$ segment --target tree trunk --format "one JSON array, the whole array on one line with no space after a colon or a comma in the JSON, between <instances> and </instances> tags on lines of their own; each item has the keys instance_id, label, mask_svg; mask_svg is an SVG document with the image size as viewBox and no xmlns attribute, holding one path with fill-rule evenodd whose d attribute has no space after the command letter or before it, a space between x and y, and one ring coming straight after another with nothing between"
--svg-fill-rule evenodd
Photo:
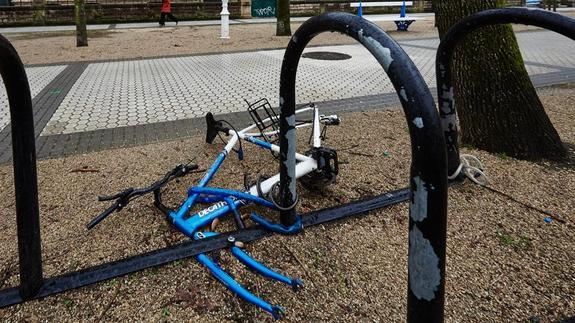
<instances>
[{"instance_id":1,"label":"tree trunk","mask_svg":"<svg viewBox=\"0 0 575 323\"><path fill-rule=\"evenodd\" d=\"M551 11L553 9L554 12L558 11L557 10L557 0L545 0L546 5L547 9L547 10Z\"/></svg>"},{"instance_id":2,"label":"tree trunk","mask_svg":"<svg viewBox=\"0 0 575 323\"><path fill-rule=\"evenodd\" d=\"M88 39L86 23L85 4L85 0L75 0L75 11L76 33L76 46L79 47L84 46L88 46Z\"/></svg>"},{"instance_id":3,"label":"tree trunk","mask_svg":"<svg viewBox=\"0 0 575 323\"><path fill-rule=\"evenodd\" d=\"M289 0L277 0L277 17L276 36L291 36L290 19L290 11Z\"/></svg>"},{"instance_id":4,"label":"tree trunk","mask_svg":"<svg viewBox=\"0 0 575 323\"><path fill-rule=\"evenodd\" d=\"M32 19L35 24L44 25L46 24L46 0L33 0L32 3L34 8L33 17Z\"/></svg>"},{"instance_id":5,"label":"tree trunk","mask_svg":"<svg viewBox=\"0 0 575 323\"><path fill-rule=\"evenodd\" d=\"M546 158L556 160L566 157L566 150L548 117L529 78L511 25L498 25L484 28L473 33L460 43L453 58L454 93L460 124L462 143L494 153L504 153L509 156L524 159L535 159ZM454 23L475 12L505 6L505 0L433 0L440 37L444 35Z\"/></svg>"}]
</instances>

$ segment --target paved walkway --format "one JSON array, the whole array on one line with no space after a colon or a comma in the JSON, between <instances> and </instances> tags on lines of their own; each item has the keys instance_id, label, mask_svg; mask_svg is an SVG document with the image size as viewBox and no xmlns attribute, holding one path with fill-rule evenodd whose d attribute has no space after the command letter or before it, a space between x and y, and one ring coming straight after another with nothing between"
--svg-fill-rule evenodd
<instances>
[{"instance_id":1,"label":"paved walkway","mask_svg":"<svg viewBox=\"0 0 575 323\"><path fill-rule=\"evenodd\" d=\"M283 50L265 50L253 52L116 61L39 66L27 67L33 97L39 157L52 157L117 147L122 147L183 137L198 133L203 127L203 117L207 111L224 115L239 126L248 122L245 100L254 101L262 97L268 97L274 107L278 105L278 89ZM384 106L398 105L398 101L388 78L372 56L360 45L309 47L307 52L328 51L349 54L351 58L344 61L328 61L303 58L300 63L297 82L297 103L316 102L326 113L375 109ZM528 71L537 86L575 81L575 42L551 32L535 31L517 34ZM435 87L434 61L438 39L400 40L402 46L416 64L431 89ZM10 161L10 130L5 88L0 87L0 158L0 162Z\"/></svg>"}]
</instances>

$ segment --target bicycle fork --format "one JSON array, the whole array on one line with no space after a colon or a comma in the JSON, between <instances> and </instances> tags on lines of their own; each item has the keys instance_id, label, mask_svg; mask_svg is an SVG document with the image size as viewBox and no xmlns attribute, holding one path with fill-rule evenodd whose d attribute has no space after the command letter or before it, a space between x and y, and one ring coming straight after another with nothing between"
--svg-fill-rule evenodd
<instances>
[{"instance_id":1,"label":"bicycle fork","mask_svg":"<svg viewBox=\"0 0 575 323\"><path fill-rule=\"evenodd\" d=\"M226 272L211 258L204 254L199 254L195 258L210 271L212 275L216 278L228 289L246 301L270 313L276 320L281 318L285 313L284 308L278 305L273 305L257 296L252 293L235 280ZM248 268L265 277L279 281L290 286L294 291L298 291L303 285L301 280L287 277L265 266L254 259L239 247L232 245L231 249L232 255ZM219 233L213 232L196 232L193 239L198 240L219 235ZM235 242L232 236L229 240L232 244Z\"/></svg>"}]
</instances>

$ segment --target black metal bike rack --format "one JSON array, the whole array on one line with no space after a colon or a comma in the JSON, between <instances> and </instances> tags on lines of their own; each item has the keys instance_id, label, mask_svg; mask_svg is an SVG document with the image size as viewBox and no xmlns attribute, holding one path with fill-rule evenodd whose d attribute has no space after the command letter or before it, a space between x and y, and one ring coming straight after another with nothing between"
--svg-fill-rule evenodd
<instances>
[{"instance_id":1,"label":"black metal bike rack","mask_svg":"<svg viewBox=\"0 0 575 323\"><path fill-rule=\"evenodd\" d=\"M286 49L281 70L280 93L280 200L283 206L293 205L297 198L295 179L295 152L296 148L295 123L295 86L298 63L304 49L312 38L323 32L340 32L355 39L370 51L386 72L399 96L406 118L411 139L412 159L411 167L408 272L408 322L443 322L445 270L447 189L446 154L444 140L439 118L432 95L418 70L408 56L399 45L376 25L362 18L346 13L331 12L307 20L293 35ZM282 225L292 225L296 220L295 207L281 212Z\"/></svg>"},{"instance_id":2,"label":"black metal bike rack","mask_svg":"<svg viewBox=\"0 0 575 323\"><path fill-rule=\"evenodd\" d=\"M339 13L328 13L309 20L296 32L287 48L281 73L280 96L281 113L280 164L282 203L289 206L296 198L294 173L295 161L295 133L290 132L293 128L295 105L295 77L299 59L307 43L317 34L328 31L337 31L355 38L373 54L389 76L398 94L406 116L411 139L412 158L410 188L386 193L375 197L309 213L303 215L302 224L306 227L359 215L402 201L410 201L408 281L408 320L414 322L439 322L443 320L445 271L447 188L446 155L443 134L431 94L414 64L395 42L375 25L354 15ZM233 236L239 240L249 242L272 234L258 227L235 231L199 241L188 241L161 249L50 278L43 278L40 231L34 126L30 91L24 68L15 50L7 40L0 36L0 71L7 89L10 107L16 200L16 210L20 273L20 286L0 291L0 308L95 283L198 254L229 247L228 237ZM295 218L295 209L282 212L282 224L290 224Z\"/></svg>"},{"instance_id":3,"label":"black metal bike rack","mask_svg":"<svg viewBox=\"0 0 575 323\"><path fill-rule=\"evenodd\" d=\"M32 104L28 80L22 63L16 51L7 39L0 35L0 72L6 88L10 108L12 139L15 192L15 205L16 211L19 258L20 284L19 291L24 299L32 298L43 285L38 196L35 138Z\"/></svg>"},{"instance_id":4,"label":"black metal bike rack","mask_svg":"<svg viewBox=\"0 0 575 323\"><path fill-rule=\"evenodd\" d=\"M47 296L88 285L192 256L229 247L228 237L232 236L241 241L250 242L272 234L258 227L225 233L213 238L204 239L200 241L188 241L150 252L49 278L43 278L38 199L38 193L34 127L31 95L25 71L17 53L8 40L0 36L0 72L6 86L10 107L16 200L17 236L18 241L20 281L19 286L0 290L0 308ZM302 224L306 227L359 215L390 205L409 200L411 196L409 189L402 189L366 199L304 214ZM435 186L440 194L446 194L439 183ZM438 252L443 267L444 248ZM412 95L411 90L406 88L406 95ZM445 204L437 209L445 211ZM442 144L443 138L435 140ZM438 295L443 289L442 283ZM429 117L424 117L426 123Z\"/></svg>"},{"instance_id":5,"label":"black metal bike rack","mask_svg":"<svg viewBox=\"0 0 575 323\"><path fill-rule=\"evenodd\" d=\"M518 24L532 25L553 31L575 40L575 20L559 14L537 9L515 8L505 8L488 10L473 14L460 21L449 29L442 39L438 48L436 59L436 73L439 109L446 143L448 158L448 175L454 174L458 168L460 163L458 140L457 112L454 104L452 78L452 62L455 49L462 39L473 31L484 26L513 23Z\"/></svg>"}]
</instances>

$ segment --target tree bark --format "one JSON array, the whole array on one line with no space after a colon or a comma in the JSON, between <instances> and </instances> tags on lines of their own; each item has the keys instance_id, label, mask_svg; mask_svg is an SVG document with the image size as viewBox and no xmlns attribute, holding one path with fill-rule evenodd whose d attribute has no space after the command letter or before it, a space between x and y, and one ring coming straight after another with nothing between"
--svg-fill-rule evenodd
<instances>
[{"instance_id":1,"label":"tree bark","mask_svg":"<svg viewBox=\"0 0 575 323\"><path fill-rule=\"evenodd\" d=\"M290 11L289 0L277 0L277 19L276 32L276 36L291 36L290 19Z\"/></svg>"},{"instance_id":2,"label":"tree bark","mask_svg":"<svg viewBox=\"0 0 575 323\"><path fill-rule=\"evenodd\" d=\"M33 20L35 24L44 25L46 24L46 19L45 21L46 15L46 0L33 0L32 3L34 8L33 19Z\"/></svg>"},{"instance_id":3,"label":"tree bark","mask_svg":"<svg viewBox=\"0 0 575 323\"><path fill-rule=\"evenodd\" d=\"M462 143L494 153L504 153L509 156L522 159L539 159L544 158L556 160L566 157L566 151L558 134L547 116L527 73L514 33L510 25L498 25L486 27L474 32L461 42L454 55L452 64L454 79L454 93L460 124ZM440 37L444 35L452 24L473 13L506 5L505 0L433 0Z\"/></svg>"},{"instance_id":4,"label":"tree bark","mask_svg":"<svg viewBox=\"0 0 575 323\"><path fill-rule=\"evenodd\" d=\"M553 0L553 11L556 12L557 12L558 1L557 0Z\"/></svg>"},{"instance_id":5,"label":"tree bark","mask_svg":"<svg viewBox=\"0 0 575 323\"><path fill-rule=\"evenodd\" d=\"M88 39L86 23L85 2L84 0L75 0L75 11L76 33L76 46L79 47L84 46L88 46Z\"/></svg>"},{"instance_id":6,"label":"tree bark","mask_svg":"<svg viewBox=\"0 0 575 323\"><path fill-rule=\"evenodd\" d=\"M553 9L554 12L558 11L557 10L557 0L545 0L545 2L547 5L547 10L549 10L549 11Z\"/></svg>"}]
</instances>

